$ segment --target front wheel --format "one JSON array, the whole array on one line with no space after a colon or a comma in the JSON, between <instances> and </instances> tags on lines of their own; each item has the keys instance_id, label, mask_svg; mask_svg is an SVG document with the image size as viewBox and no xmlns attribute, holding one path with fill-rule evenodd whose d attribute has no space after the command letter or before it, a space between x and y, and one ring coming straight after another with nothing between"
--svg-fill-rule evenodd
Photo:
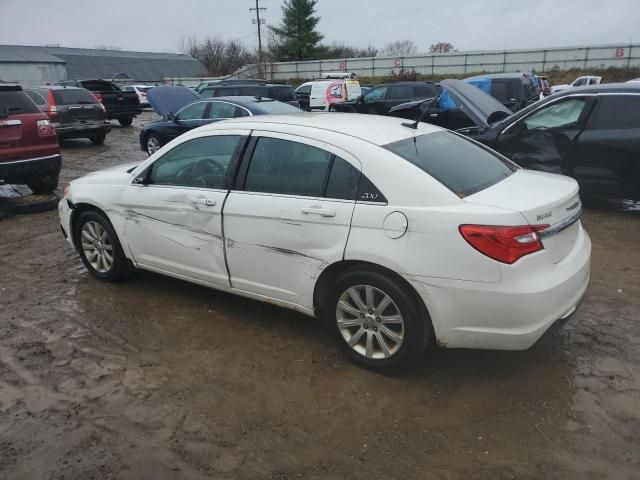
<instances>
[{"instance_id":1,"label":"front wheel","mask_svg":"<svg viewBox=\"0 0 640 480\"><path fill-rule=\"evenodd\" d=\"M149 156L153 155L153 154L161 148L161 144L159 139L155 134L151 134L146 137L145 144L146 146L146 150Z\"/></svg>"},{"instance_id":2,"label":"front wheel","mask_svg":"<svg viewBox=\"0 0 640 480\"><path fill-rule=\"evenodd\" d=\"M329 327L333 332L341 350L350 360L359 365L370 369L383 370L403 366L417 359L424 351L432 336L431 324L425 308L408 288L399 281L375 271L353 270L346 272L337 279L323 307L323 315Z\"/></svg>"},{"instance_id":3,"label":"front wheel","mask_svg":"<svg viewBox=\"0 0 640 480\"><path fill-rule=\"evenodd\" d=\"M121 126L126 127L131 126L133 119L132 117L127 117L125 118L119 118L118 121L119 122Z\"/></svg>"},{"instance_id":4,"label":"front wheel","mask_svg":"<svg viewBox=\"0 0 640 480\"><path fill-rule=\"evenodd\" d=\"M116 234L108 219L103 215L95 211L87 211L80 214L75 227L74 239L82 260L89 272L100 280L111 282L121 280L126 276L128 269L127 260Z\"/></svg>"},{"instance_id":5,"label":"front wheel","mask_svg":"<svg viewBox=\"0 0 640 480\"><path fill-rule=\"evenodd\" d=\"M105 141L106 137L106 134L102 133L104 134L97 134L90 137L89 138L91 142L95 145L103 145Z\"/></svg>"}]
</instances>

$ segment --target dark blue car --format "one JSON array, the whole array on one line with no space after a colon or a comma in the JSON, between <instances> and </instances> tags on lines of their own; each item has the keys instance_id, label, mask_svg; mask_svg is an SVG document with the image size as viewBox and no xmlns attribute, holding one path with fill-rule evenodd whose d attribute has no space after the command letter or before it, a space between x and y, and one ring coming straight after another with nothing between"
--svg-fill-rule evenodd
<instances>
[{"instance_id":1,"label":"dark blue car","mask_svg":"<svg viewBox=\"0 0 640 480\"><path fill-rule=\"evenodd\" d=\"M298 113L302 111L291 105L268 98L243 96L229 97L220 97L204 99L196 92L185 87L167 86L152 88L148 93L148 99L153 109L164 118L144 125L140 133L140 141L141 149L150 155L175 138L188 131L204 125L226 119L247 116L271 114L283 114Z\"/></svg>"}]
</instances>

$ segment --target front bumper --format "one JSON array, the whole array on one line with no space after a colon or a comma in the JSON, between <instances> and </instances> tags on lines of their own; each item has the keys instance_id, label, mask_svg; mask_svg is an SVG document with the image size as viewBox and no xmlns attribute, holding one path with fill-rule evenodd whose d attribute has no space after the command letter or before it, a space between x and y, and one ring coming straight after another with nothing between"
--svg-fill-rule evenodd
<instances>
[{"instance_id":1,"label":"front bumper","mask_svg":"<svg viewBox=\"0 0 640 480\"><path fill-rule=\"evenodd\" d=\"M27 183L35 179L47 176L57 176L61 168L61 154L55 154L41 157L3 162L0 162L0 183L17 183L15 184Z\"/></svg>"},{"instance_id":2,"label":"front bumper","mask_svg":"<svg viewBox=\"0 0 640 480\"><path fill-rule=\"evenodd\" d=\"M431 317L438 343L447 348L471 348L505 350L525 350L534 345L550 327L560 320L570 317L583 299L589 283L591 243L585 231L581 228L580 233L570 253L560 263L552 264L542 251L524 259L528 263L519 267L507 266L502 269L502 281L496 284L420 277L405 275L406 279L414 286L423 299Z\"/></svg>"},{"instance_id":3,"label":"front bumper","mask_svg":"<svg viewBox=\"0 0 640 480\"><path fill-rule=\"evenodd\" d=\"M73 241L73 236L71 226L71 220L72 210L67 199L68 198L63 197L58 204L59 221L61 226L62 232L66 240L75 248Z\"/></svg>"}]
</instances>

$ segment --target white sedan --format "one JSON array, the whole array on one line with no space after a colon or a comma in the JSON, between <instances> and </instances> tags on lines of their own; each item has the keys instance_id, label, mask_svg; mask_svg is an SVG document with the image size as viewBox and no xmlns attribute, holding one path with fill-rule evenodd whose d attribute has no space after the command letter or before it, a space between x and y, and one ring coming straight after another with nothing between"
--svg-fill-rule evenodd
<instances>
[{"instance_id":1,"label":"white sedan","mask_svg":"<svg viewBox=\"0 0 640 480\"><path fill-rule=\"evenodd\" d=\"M371 368L389 368L415 360L433 341L450 348L525 349L531 346L558 320L568 318L579 304L588 286L591 243L580 222L581 207L577 183L569 177L523 170L500 155L460 135L423 123L413 130L403 119L352 114L299 114L284 116L245 117L204 126L180 136L138 165L119 166L72 181L59 205L60 221L68 241L76 248L88 270L100 280L121 280L132 266L289 308L325 319L343 352L356 363Z\"/></svg>"}]
</instances>

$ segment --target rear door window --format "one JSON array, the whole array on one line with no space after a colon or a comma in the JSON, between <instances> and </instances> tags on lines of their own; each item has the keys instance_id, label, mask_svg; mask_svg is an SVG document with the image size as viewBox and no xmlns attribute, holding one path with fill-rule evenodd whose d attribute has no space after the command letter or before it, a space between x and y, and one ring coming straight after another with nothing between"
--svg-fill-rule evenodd
<instances>
[{"instance_id":1,"label":"rear door window","mask_svg":"<svg viewBox=\"0 0 640 480\"><path fill-rule=\"evenodd\" d=\"M371 103L379 101L385 100L386 94L387 96L388 87L384 86L385 87L378 87L371 90L364 96L364 103Z\"/></svg>"},{"instance_id":2,"label":"rear door window","mask_svg":"<svg viewBox=\"0 0 640 480\"><path fill-rule=\"evenodd\" d=\"M317 197L322 197L326 177L333 155L326 151L306 144L280 139L265 137L260 137L257 141L249 166L245 181L245 190L249 191L300 196Z\"/></svg>"},{"instance_id":3,"label":"rear door window","mask_svg":"<svg viewBox=\"0 0 640 480\"><path fill-rule=\"evenodd\" d=\"M217 119L232 118L249 115L245 110L237 106L230 103L224 102L212 102L209 113L208 118Z\"/></svg>"},{"instance_id":4,"label":"rear door window","mask_svg":"<svg viewBox=\"0 0 640 480\"><path fill-rule=\"evenodd\" d=\"M408 100L413 98L413 88L410 86L394 86L390 88L389 99L406 99Z\"/></svg>"},{"instance_id":5,"label":"rear door window","mask_svg":"<svg viewBox=\"0 0 640 480\"><path fill-rule=\"evenodd\" d=\"M452 132L442 131L434 133L422 135L386 145L384 148L403 158L430 175L461 198L471 195L497 183L512 174L518 167L494 153Z\"/></svg>"},{"instance_id":6,"label":"rear door window","mask_svg":"<svg viewBox=\"0 0 640 480\"><path fill-rule=\"evenodd\" d=\"M0 114L9 115L23 114L38 113L39 111L35 104L27 95L23 90L0 90Z\"/></svg>"},{"instance_id":7,"label":"rear door window","mask_svg":"<svg viewBox=\"0 0 640 480\"><path fill-rule=\"evenodd\" d=\"M640 128L640 95L601 95L598 100L599 104L597 108L595 117L590 128L599 130L612 129Z\"/></svg>"},{"instance_id":8,"label":"rear door window","mask_svg":"<svg viewBox=\"0 0 640 480\"><path fill-rule=\"evenodd\" d=\"M426 98L433 97L437 96L437 91L436 87L422 86L413 86L413 90L415 98Z\"/></svg>"}]
</instances>

